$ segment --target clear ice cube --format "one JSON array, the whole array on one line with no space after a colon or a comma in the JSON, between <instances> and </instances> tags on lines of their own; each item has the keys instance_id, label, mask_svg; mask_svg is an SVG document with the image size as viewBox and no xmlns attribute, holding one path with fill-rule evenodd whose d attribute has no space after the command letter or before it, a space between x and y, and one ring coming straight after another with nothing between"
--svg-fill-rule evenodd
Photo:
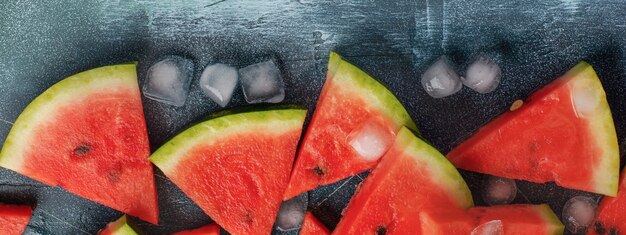
<instances>
[{"instance_id":1,"label":"clear ice cube","mask_svg":"<svg viewBox=\"0 0 626 235\"><path fill-rule=\"evenodd\" d=\"M253 64L239 70L239 74L244 95L245 98L248 103L280 103L285 97L284 85L279 68L277 66L272 60L254 64Z\"/></svg>"},{"instance_id":2,"label":"clear ice cube","mask_svg":"<svg viewBox=\"0 0 626 235\"><path fill-rule=\"evenodd\" d=\"M183 106L187 97L192 78L194 66L190 60L176 56L168 56L150 67L147 74L147 79L143 87L143 92L146 97L164 103L175 106Z\"/></svg>"},{"instance_id":3,"label":"clear ice cube","mask_svg":"<svg viewBox=\"0 0 626 235\"><path fill-rule=\"evenodd\" d=\"M489 205L503 205L511 203L515 198L517 194L517 188L515 180L493 176L491 176L486 180L484 181L483 188L482 196L485 203Z\"/></svg>"},{"instance_id":4,"label":"clear ice cube","mask_svg":"<svg viewBox=\"0 0 626 235\"><path fill-rule=\"evenodd\" d=\"M597 206L597 202L590 197L584 196L577 196L570 199L565 203L562 214L562 219L564 223L566 228L571 232L576 234L582 232L586 231L589 226L593 221L595 217L596 213Z\"/></svg>"},{"instance_id":5,"label":"clear ice cube","mask_svg":"<svg viewBox=\"0 0 626 235\"><path fill-rule=\"evenodd\" d=\"M376 161L381 157L382 157L392 144L394 139L395 133L394 133L383 125L382 120L378 120L377 118L370 118L355 128L347 137L347 141L348 143L361 159L369 162Z\"/></svg>"},{"instance_id":6,"label":"clear ice cube","mask_svg":"<svg viewBox=\"0 0 626 235\"><path fill-rule=\"evenodd\" d=\"M277 228L282 231L290 231L298 229L301 225L304 219L304 215L305 215L308 204L308 193L305 192L293 198L283 202L280 207L277 218L276 223Z\"/></svg>"},{"instance_id":7,"label":"clear ice cube","mask_svg":"<svg viewBox=\"0 0 626 235\"><path fill-rule=\"evenodd\" d=\"M504 235L503 224L501 220L493 220L482 224L478 226L472 230L471 235Z\"/></svg>"},{"instance_id":8,"label":"clear ice cube","mask_svg":"<svg viewBox=\"0 0 626 235\"><path fill-rule=\"evenodd\" d=\"M210 65L205 68L200 78L199 82L201 90L221 107L225 107L230 101L238 81L238 72L236 68L228 65L218 63L216 64Z\"/></svg>"},{"instance_id":9,"label":"clear ice cube","mask_svg":"<svg viewBox=\"0 0 626 235\"><path fill-rule=\"evenodd\" d=\"M495 90L499 84L502 74L501 68L497 63L484 53L481 53L475 57L471 63L467 67L465 73L465 77L462 77L461 79L464 85L470 88L475 91L483 94L491 92Z\"/></svg>"},{"instance_id":10,"label":"clear ice cube","mask_svg":"<svg viewBox=\"0 0 626 235\"><path fill-rule=\"evenodd\" d=\"M421 82L423 87L429 95L435 98L440 98L452 95L459 91L462 87L462 84L460 78L456 72L454 66L450 60L449 60L446 55L442 56L423 73L421 77Z\"/></svg>"}]
</instances>

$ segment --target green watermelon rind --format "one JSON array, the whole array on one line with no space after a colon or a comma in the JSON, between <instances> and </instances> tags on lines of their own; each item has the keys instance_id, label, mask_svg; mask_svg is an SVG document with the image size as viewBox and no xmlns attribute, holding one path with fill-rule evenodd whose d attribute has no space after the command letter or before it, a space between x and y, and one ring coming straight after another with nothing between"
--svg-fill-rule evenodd
<instances>
[{"instance_id":1,"label":"green watermelon rind","mask_svg":"<svg viewBox=\"0 0 626 235\"><path fill-rule=\"evenodd\" d=\"M126 215L124 215L117 220L107 225L106 229L112 233L110 234L119 235L139 235L139 234L128 221Z\"/></svg>"},{"instance_id":2,"label":"green watermelon rind","mask_svg":"<svg viewBox=\"0 0 626 235\"><path fill-rule=\"evenodd\" d=\"M114 89L118 87L132 91L134 90L139 91L137 79L136 67L136 63L130 63L100 67L79 73L66 78L53 85L33 100L22 112L16 120L7 137L0 152L0 166L19 172L22 167L24 159L21 151L29 140L32 129L41 123L48 122L58 107L69 105L74 101L87 97L91 94L108 89Z\"/></svg>"},{"instance_id":3,"label":"green watermelon rind","mask_svg":"<svg viewBox=\"0 0 626 235\"><path fill-rule=\"evenodd\" d=\"M248 133L252 136L258 132L260 127L264 127L263 131L271 131L279 133L283 133L293 130L300 130L306 115L307 109L293 106L290 108L282 108L259 111L244 112L238 113L225 112L226 115L210 119L192 126L174 137L154 152L149 159L166 174L174 172L178 162L182 161L185 153L198 144L211 144L205 140L218 141L234 134Z\"/></svg>"},{"instance_id":4,"label":"green watermelon rind","mask_svg":"<svg viewBox=\"0 0 626 235\"><path fill-rule=\"evenodd\" d=\"M542 204L534 206L537 211L538 211L539 215L543 218L546 223L547 227L546 230L546 234L555 235L560 235L564 233L565 226L564 228L564 226L548 204Z\"/></svg>"},{"instance_id":5,"label":"green watermelon rind","mask_svg":"<svg viewBox=\"0 0 626 235\"><path fill-rule=\"evenodd\" d=\"M602 161L598 163L593 171L594 176L593 183L595 186L593 192L610 196L615 196L617 193L619 178L619 146L612 116L610 108L603 88L599 78L591 65L582 61L567 72L563 77L577 83L583 83L579 85L592 87L598 91L599 99L599 106L591 117L584 117L590 122L589 132L593 134L599 149L604 150L603 154L599 159Z\"/></svg>"},{"instance_id":6,"label":"green watermelon rind","mask_svg":"<svg viewBox=\"0 0 626 235\"><path fill-rule=\"evenodd\" d=\"M403 127L398 133L394 144L404 150L404 153L413 158L418 164L418 166L422 166L430 172L430 177L434 180L439 181L441 187L447 187L446 191L451 193L460 208L466 209L474 206L474 204L470 189L458 171L447 158L432 146L416 136L413 132L405 127Z\"/></svg>"},{"instance_id":7,"label":"green watermelon rind","mask_svg":"<svg viewBox=\"0 0 626 235\"><path fill-rule=\"evenodd\" d=\"M377 108L380 113L385 114L400 126L404 125L417 133L418 129L405 108L391 91L380 82L368 74L344 59L340 55L335 52L331 52L329 57L328 68L329 76L332 76L333 82L338 84L342 91L348 90L368 101L367 103ZM342 76L334 76L339 74Z\"/></svg>"}]
</instances>

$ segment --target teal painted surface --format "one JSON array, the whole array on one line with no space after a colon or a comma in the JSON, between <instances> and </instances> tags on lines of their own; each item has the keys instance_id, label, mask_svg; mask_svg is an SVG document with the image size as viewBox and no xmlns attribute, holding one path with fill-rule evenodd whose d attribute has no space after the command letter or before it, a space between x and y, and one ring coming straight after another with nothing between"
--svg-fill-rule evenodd
<instances>
[{"instance_id":1,"label":"teal painted surface","mask_svg":"<svg viewBox=\"0 0 626 235\"><path fill-rule=\"evenodd\" d=\"M613 111L621 148L626 150L626 4L617 0L602 1L552 0L539 2L527 0L506 2L459 0L393 1L323 0L319 1L299 0L268 1L232 0L202 1L85 1L78 4L73 1L27 1L0 3L0 143L5 139L12 123L27 104L46 88L65 77L90 68L128 61L139 61L139 74L142 81L148 67L161 57L172 54L185 56L193 60L197 68L189 97L185 106L176 108L143 98L152 149L155 149L189 123L220 108L200 91L197 82L202 69L210 63L221 62L241 67L270 56L278 58L286 83L286 102L306 105L312 112L323 82L328 51L335 50L388 86L406 106L425 138L445 153L482 125L506 109L514 100L522 98L566 71L582 58L593 64L600 76ZM37 204L34 216L27 229L27 234L94 234L108 222L118 218L120 213L70 194L59 188L51 188L0 168L0 202ZM442 54L447 54L460 65L472 54L482 50L497 54L503 70L502 84L494 93L482 95L465 88L450 98L433 99L422 90L418 78L432 60ZM161 215L161 226L138 223L148 234L159 234L201 226L211 221L157 170ZM360 178L352 178L310 193L310 208L329 228L334 226ZM546 184L542 185L518 182L520 190L515 203L549 203L559 215L563 203L573 195L591 195ZM482 175L463 172L479 205ZM229 108L246 103L238 87Z\"/></svg>"}]
</instances>

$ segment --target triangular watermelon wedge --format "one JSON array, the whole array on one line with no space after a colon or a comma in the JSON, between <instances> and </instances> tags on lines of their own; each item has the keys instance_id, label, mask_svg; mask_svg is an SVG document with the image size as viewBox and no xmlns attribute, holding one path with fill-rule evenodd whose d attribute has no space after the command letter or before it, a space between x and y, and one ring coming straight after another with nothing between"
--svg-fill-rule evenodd
<instances>
[{"instance_id":1,"label":"triangular watermelon wedge","mask_svg":"<svg viewBox=\"0 0 626 235\"><path fill-rule=\"evenodd\" d=\"M285 108L262 111L253 111L241 113L231 113L199 123L182 132L161 147L149 159L161 169L170 180L174 183L209 216L218 224L231 234L270 234L282 200L282 196L287 185L306 113L304 108Z\"/></svg>"},{"instance_id":2,"label":"triangular watermelon wedge","mask_svg":"<svg viewBox=\"0 0 626 235\"><path fill-rule=\"evenodd\" d=\"M420 213L422 234L435 235L462 234L480 235L485 234L523 235L527 234L540 235L552 235L563 234L565 228L558 218L547 204L536 205L526 204L516 204L512 205L503 205L487 207L473 207L466 211L452 210L439 210L427 211Z\"/></svg>"},{"instance_id":3,"label":"triangular watermelon wedge","mask_svg":"<svg viewBox=\"0 0 626 235\"><path fill-rule=\"evenodd\" d=\"M0 204L0 234L5 234L9 235L16 234L22 234L30 220L32 213L32 208L28 206L6 205Z\"/></svg>"},{"instance_id":4,"label":"triangular watermelon wedge","mask_svg":"<svg viewBox=\"0 0 626 235\"><path fill-rule=\"evenodd\" d=\"M17 119L6 139L0 155L0 166L7 168L52 186L60 186L72 193L155 224L158 220L157 197L152 166L148 160L150 151L137 77L135 63L97 68L71 76L53 85L34 100L26 107Z\"/></svg>"},{"instance_id":5,"label":"triangular watermelon wedge","mask_svg":"<svg viewBox=\"0 0 626 235\"><path fill-rule=\"evenodd\" d=\"M99 235L136 235L140 234L138 229L136 229L134 225L127 220L126 215L124 215L117 220L106 225L106 227L101 230L98 234Z\"/></svg>"},{"instance_id":6,"label":"triangular watermelon wedge","mask_svg":"<svg viewBox=\"0 0 626 235\"><path fill-rule=\"evenodd\" d=\"M333 233L337 235L351 234L421 234L419 215L422 211L449 209L463 211L473 205L472 197L468 187L456 168L440 153L431 146L417 137L408 128L402 128L398 133L395 142L378 165L366 179L352 198L344 211L343 216Z\"/></svg>"},{"instance_id":7,"label":"triangular watermelon wedge","mask_svg":"<svg viewBox=\"0 0 626 235\"><path fill-rule=\"evenodd\" d=\"M509 178L541 183L553 181L560 186L612 196L616 196L619 173L619 159L618 144L610 109L608 105L602 85L592 67L585 62L581 62L561 77L532 94L520 108L503 114L483 127L475 134L448 154L448 159L458 168Z\"/></svg>"},{"instance_id":8,"label":"triangular watermelon wedge","mask_svg":"<svg viewBox=\"0 0 626 235\"><path fill-rule=\"evenodd\" d=\"M588 235L618 234L622 234L626 233L626 169L624 169L621 176L619 189L616 197L604 197L599 204L595 221L593 225L588 230Z\"/></svg>"},{"instance_id":9,"label":"triangular watermelon wedge","mask_svg":"<svg viewBox=\"0 0 626 235\"><path fill-rule=\"evenodd\" d=\"M348 140L350 133L374 120L378 126L385 128L395 133L404 125L417 132L416 126L403 106L391 92L379 82L332 51L328 63L328 71L325 83L319 98L316 109L301 144L289 185L284 197L286 200L322 185L330 184L350 176L366 171L376 165L379 160L369 161L365 160L358 156L358 152L349 145ZM393 142L392 136L389 142Z\"/></svg>"}]
</instances>

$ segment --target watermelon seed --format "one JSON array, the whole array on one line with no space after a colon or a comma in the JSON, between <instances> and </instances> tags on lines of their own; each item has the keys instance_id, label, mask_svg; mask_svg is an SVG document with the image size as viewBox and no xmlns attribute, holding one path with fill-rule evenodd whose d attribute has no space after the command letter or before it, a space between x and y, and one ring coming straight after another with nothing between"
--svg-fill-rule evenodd
<instances>
[{"instance_id":1,"label":"watermelon seed","mask_svg":"<svg viewBox=\"0 0 626 235\"><path fill-rule=\"evenodd\" d=\"M313 170L313 171L316 175L320 176L320 177L325 175L326 174L326 170L323 168L319 166L316 166Z\"/></svg>"},{"instance_id":2,"label":"watermelon seed","mask_svg":"<svg viewBox=\"0 0 626 235\"><path fill-rule=\"evenodd\" d=\"M609 230L609 234L612 235L620 235L620 233L616 228L612 228Z\"/></svg>"},{"instance_id":3,"label":"watermelon seed","mask_svg":"<svg viewBox=\"0 0 626 235\"><path fill-rule=\"evenodd\" d=\"M251 224L252 224L254 220L253 216L250 212L246 212L244 216L244 219L246 223Z\"/></svg>"},{"instance_id":4,"label":"watermelon seed","mask_svg":"<svg viewBox=\"0 0 626 235\"><path fill-rule=\"evenodd\" d=\"M378 235L385 235L387 232L387 230L385 226L383 225L379 225L376 230L375 234Z\"/></svg>"},{"instance_id":5,"label":"watermelon seed","mask_svg":"<svg viewBox=\"0 0 626 235\"><path fill-rule=\"evenodd\" d=\"M91 146L88 144L81 144L73 150L74 153L79 156L83 156L87 154L91 149Z\"/></svg>"},{"instance_id":6,"label":"watermelon seed","mask_svg":"<svg viewBox=\"0 0 626 235\"><path fill-rule=\"evenodd\" d=\"M522 106L524 102L522 100L518 99L519 100L514 101L510 108L510 111L514 111L518 109Z\"/></svg>"}]
</instances>

